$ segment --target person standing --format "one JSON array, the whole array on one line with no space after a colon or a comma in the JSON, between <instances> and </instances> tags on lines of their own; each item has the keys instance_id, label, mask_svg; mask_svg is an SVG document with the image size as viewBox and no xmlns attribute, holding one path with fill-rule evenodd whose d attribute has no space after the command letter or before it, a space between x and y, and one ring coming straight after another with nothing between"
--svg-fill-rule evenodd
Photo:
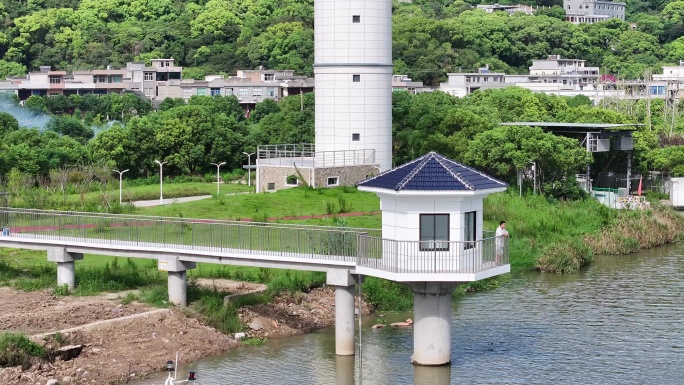
<instances>
[{"instance_id":1,"label":"person standing","mask_svg":"<svg viewBox=\"0 0 684 385\"><path fill-rule=\"evenodd\" d=\"M506 238L510 236L506 228L506 222L502 220L496 230L496 265L501 265L502 257L504 253L504 248L506 244Z\"/></svg>"}]
</instances>

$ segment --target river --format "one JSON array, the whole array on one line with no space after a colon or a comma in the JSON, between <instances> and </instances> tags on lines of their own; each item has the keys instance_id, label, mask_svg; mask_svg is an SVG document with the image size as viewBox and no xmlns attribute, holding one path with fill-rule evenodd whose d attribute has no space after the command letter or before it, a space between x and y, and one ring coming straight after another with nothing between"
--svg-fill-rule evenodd
<instances>
[{"instance_id":1,"label":"river","mask_svg":"<svg viewBox=\"0 0 684 385\"><path fill-rule=\"evenodd\" d=\"M684 245L662 247L627 256L600 256L590 267L575 275L527 273L513 274L510 281L494 290L454 298L452 325L452 366L437 368L414 367L410 362L413 342L412 329L370 329L380 317L392 322L412 317L412 313L394 314L378 313L364 320L362 332L362 365L358 357L336 357L334 353L334 329L327 329L313 334L271 341L261 346L245 346L216 357L194 363L189 367L197 372L197 385L222 384L276 385L326 384L349 385L419 384L424 385L469 384L684 384ZM147 385L163 383L159 375L140 383Z\"/></svg>"}]
</instances>

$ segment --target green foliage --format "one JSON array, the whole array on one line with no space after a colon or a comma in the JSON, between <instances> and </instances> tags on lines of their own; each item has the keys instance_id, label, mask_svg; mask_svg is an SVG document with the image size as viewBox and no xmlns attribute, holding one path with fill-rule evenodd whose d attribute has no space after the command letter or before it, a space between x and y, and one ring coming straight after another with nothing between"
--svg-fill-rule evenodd
<instances>
[{"instance_id":1,"label":"green foliage","mask_svg":"<svg viewBox=\"0 0 684 385\"><path fill-rule=\"evenodd\" d=\"M363 285L363 294L367 302L372 305L375 309L380 310L406 311L413 307L413 295L409 288L395 282L389 281L379 278L371 277L367 277Z\"/></svg>"},{"instance_id":2,"label":"green foliage","mask_svg":"<svg viewBox=\"0 0 684 385\"><path fill-rule=\"evenodd\" d=\"M257 346L262 345L268 342L268 338L250 337L252 338L247 338L243 340L244 345Z\"/></svg>"},{"instance_id":3,"label":"green foliage","mask_svg":"<svg viewBox=\"0 0 684 385\"><path fill-rule=\"evenodd\" d=\"M43 347L32 341L22 334L6 333L0 334L0 367L4 367L21 366L23 370L28 369L36 358L42 360L47 359L47 353Z\"/></svg>"},{"instance_id":4,"label":"green foliage","mask_svg":"<svg viewBox=\"0 0 684 385\"><path fill-rule=\"evenodd\" d=\"M593 255L591 247L580 239L574 239L570 241L551 245L543 251L542 257L537 260L537 268L542 271L560 273L575 273L583 266L592 261Z\"/></svg>"}]
</instances>

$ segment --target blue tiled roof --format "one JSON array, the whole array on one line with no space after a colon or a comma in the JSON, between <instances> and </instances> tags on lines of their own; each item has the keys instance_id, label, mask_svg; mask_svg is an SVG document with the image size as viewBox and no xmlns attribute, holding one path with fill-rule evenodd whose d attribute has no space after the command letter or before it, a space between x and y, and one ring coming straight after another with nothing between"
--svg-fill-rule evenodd
<instances>
[{"instance_id":1,"label":"blue tiled roof","mask_svg":"<svg viewBox=\"0 0 684 385\"><path fill-rule=\"evenodd\" d=\"M431 152L423 156L405 164L359 183L357 186L377 188L399 191L476 191L506 187L507 183L498 180L472 168L447 158L434 152Z\"/></svg>"}]
</instances>

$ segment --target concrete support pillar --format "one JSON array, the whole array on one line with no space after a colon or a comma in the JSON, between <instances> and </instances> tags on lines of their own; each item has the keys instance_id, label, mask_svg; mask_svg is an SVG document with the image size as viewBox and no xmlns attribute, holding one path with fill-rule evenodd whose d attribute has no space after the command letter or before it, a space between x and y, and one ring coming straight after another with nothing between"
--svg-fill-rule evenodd
<instances>
[{"instance_id":1,"label":"concrete support pillar","mask_svg":"<svg viewBox=\"0 0 684 385\"><path fill-rule=\"evenodd\" d=\"M67 285L69 291L73 291L75 288L75 262L57 262L57 285L61 287L62 286Z\"/></svg>"},{"instance_id":2,"label":"concrete support pillar","mask_svg":"<svg viewBox=\"0 0 684 385\"><path fill-rule=\"evenodd\" d=\"M414 352L412 360L414 365L434 366L451 364L451 303L452 293L455 283L449 282L423 282L409 284L414 294Z\"/></svg>"},{"instance_id":3,"label":"concrete support pillar","mask_svg":"<svg viewBox=\"0 0 684 385\"><path fill-rule=\"evenodd\" d=\"M83 253L70 253L66 251L66 248L62 247L55 247L47 250L47 258L49 262L57 262L57 285L60 286L67 285L69 291L73 291L75 287L75 261L83 259Z\"/></svg>"},{"instance_id":4,"label":"concrete support pillar","mask_svg":"<svg viewBox=\"0 0 684 385\"><path fill-rule=\"evenodd\" d=\"M343 356L355 355L355 311L354 286L356 282L354 278L347 269L330 269L327 273L326 281L328 285L335 286L335 320L336 354Z\"/></svg>"},{"instance_id":5,"label":"concrete support pillar","mask_svg":"<svg viewBox=\"0 0 684 385\"><path fill-rule=\"evenodd\" d=\"M186 271L182 271L174 272L168 271L168 286L169 302L175 305L184 307L187 306L187 275Z\"/></svg>"},{"instance_id":6,"label":"concrete support pillar","mask_svg":"<svg viewBox=\"0 0 684 385\"><path fill-rule=\"evenodd\" d=\"M187 306L187 270L192 269L196 267L196 262L183 261L178 257L160 257L158 260L158 270L168 272L168 284L169 302L175 305L184 307Z\"/></svg>"},{"instance_id":7,"label":"concrete support pillar","mask_svg":"<svg viewBox=\"0 0 684 385\"><path fill-rule=\"evenodd\" d=\"M337 286L335 289L335 332L336 354L346 356L355 355L355 325L354 286Z\"/></svg>"}]
</instances>

